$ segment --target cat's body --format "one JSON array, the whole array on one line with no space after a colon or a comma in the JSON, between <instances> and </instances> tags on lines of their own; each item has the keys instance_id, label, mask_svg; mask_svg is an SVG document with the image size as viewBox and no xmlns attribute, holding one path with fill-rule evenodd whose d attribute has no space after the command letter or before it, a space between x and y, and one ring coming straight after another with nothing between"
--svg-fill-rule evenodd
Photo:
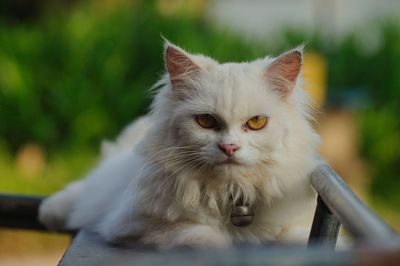
<instances>
[{"instance_id":1,"label":"cat's body","mask_svg":"<svg viewBox=\"0 0 400 266\"><path fill-rule=\"evenodd\" d=\"M197 247L222 247L243 241L253 243L272 241L305 242L311 225L315 203L315 194L310 185L309 174L318 164L316 149L319 140L309 123L307 100L298 78L302 61L301 50L294 50L275 59L267 58L249 63L238 63L220 64L203 56L191 55L172 45L167 43L166 54L167 75L157 84L160 88L153 103L152 112L131 125L115 143L103 144L103 161L86 179L74 183L44 202L40 210L40 218L48 227L86 228L98 232L108 241L129 243L136 240L164 248L182 245ZM232 225L229 218L232 206L240 200L254 209L254 221L244 228Z\"/></svg>"}]
</instances>

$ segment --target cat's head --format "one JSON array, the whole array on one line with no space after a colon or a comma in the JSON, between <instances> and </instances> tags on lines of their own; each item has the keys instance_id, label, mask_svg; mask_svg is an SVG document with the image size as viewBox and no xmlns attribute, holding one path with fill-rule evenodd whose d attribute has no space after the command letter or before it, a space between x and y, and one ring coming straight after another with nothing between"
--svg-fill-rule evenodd
<instances>
[{"instance_id":1,"label":"cat's head","mask_svg":"<svg viewBox=\"0 0 400 266\"><path fill-rule=\"evenodd\" d=\"M240 169L249 169L256 166L273 164L285 159L284 157L303 152L295 147L307 146L310 131L307 119L307 98L301 89L299 76L301 72L303 57L302 48L293 49L275 58L268 57L251 62L218 64L215 60L199 55L192 55L180 48L167 42L165 50L165 62L167 74L163 81L167 84L159 93L154 104L155 111L168 122L168 136L165 140L175 161L183 162L185 170L205 168L228 174Z\"/></svg>"}]
</instances>

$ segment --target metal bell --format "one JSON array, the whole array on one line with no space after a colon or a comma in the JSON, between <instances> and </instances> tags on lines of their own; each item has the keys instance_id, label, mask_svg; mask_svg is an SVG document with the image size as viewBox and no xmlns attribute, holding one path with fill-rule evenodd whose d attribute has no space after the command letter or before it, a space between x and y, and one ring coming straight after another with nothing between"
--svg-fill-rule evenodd
<instances>
[{"instance_id":1,"label":"metal bell","mask_svg":"<svg viewBox=\"0 0 400 266\"><path fill-rule=\"evenodd\" d=\"M249 206L245 205L236 205L232 207L230 215L230 220L233 225L238 227L242 227L250 225L253 221L254 215L253 209Z\"/></svg>"}]
</instances>

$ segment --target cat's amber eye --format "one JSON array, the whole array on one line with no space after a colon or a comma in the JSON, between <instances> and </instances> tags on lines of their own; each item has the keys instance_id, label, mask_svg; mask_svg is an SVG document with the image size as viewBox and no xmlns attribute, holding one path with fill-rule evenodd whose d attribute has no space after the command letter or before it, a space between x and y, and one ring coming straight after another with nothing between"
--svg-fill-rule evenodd
<instances>
[{"instance_id":1,"label":"cat's amber eye","mask_svg":"<svg viewBox=\"0 0 400 266\"><path fill-rule=\"evenodd\" d=\"M268 121L268 117L264 116L256 116L254 117L253 117L246 122L246 125L249 129L256 130L262 129L266 125Z\"/></svg>"},{"instance_id":2,"label":"cat's amber eye","mask_svg":"<svg viewBox=\"0 0 400 266\"><path fill-rule=\"evenodd\" d=\"M209 129L211 128L215 128L218 126L218 122L217 121L212 115L208 114L198 114L200 115L196 115L195 118L196 121L201 127Z\"/></svg>"}]
</instances>

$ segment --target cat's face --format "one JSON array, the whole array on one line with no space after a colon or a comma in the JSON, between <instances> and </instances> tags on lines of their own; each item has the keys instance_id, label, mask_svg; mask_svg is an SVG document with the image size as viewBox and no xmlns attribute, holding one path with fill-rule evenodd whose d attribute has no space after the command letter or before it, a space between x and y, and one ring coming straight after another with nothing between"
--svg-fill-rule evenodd
<instances>
[{"instance_id":1,"label":"cat's face","mask_svg":"<svg viewBox=\"0 0 400 266\"><path fill-rule=\"evenodd\" d=\"M172 86L172 93L174 100L174 106L171 117L171 126L176 146L183 147L182 151L192 150L191 154L195 153L192 163L200 166L205 165L218 171L230 172L241 167L252 167L258 164L268 164L274 162L274 153L282 149L285 144L287 131L290 130L290 111L292 107L288 99L295 84L301 65L301 53L297 50L286 54L276 60L266 59L249 63L227 64L219 64L212 60L201 56L193 56L176 47L170 46L166 52L166 64Z\"/></svg>"}]
</instances>

